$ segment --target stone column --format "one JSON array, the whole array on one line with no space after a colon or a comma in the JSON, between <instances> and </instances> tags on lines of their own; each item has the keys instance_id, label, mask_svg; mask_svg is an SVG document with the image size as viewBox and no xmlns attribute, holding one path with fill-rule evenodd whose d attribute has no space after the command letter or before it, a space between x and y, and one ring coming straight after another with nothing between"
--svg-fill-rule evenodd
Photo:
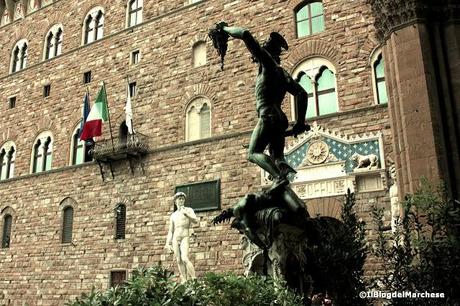
<instances>
[{"instance_id":1,"label":"stone column","mask_svg":"<svg viewBox=\"0 0 460 306\"><path fill-rule=\"evenodd\" d=\"M460 189L459 127L460 113L460 5L457 0L367 0L373 12L378 37L382 42L385 61L385 75L389 99L389 109L394 142L395 161L397 170L399 197L403 197L405 193L412 193L418 188L420 178L425 177L433 181L444 180L453 196L458 198Z\"/></svg>"}]
</instances>

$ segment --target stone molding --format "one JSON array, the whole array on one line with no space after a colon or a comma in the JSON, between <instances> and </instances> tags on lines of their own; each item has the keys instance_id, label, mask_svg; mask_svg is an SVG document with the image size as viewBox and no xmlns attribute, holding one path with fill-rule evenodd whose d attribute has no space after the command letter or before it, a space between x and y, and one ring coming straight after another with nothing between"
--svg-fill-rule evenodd
<instances>
[{"instance_id":1,"label":"stone molding","mask_svg":"<svg viewBox=\"0 0 460 306\"><path fill-rule=\"evenodd\" d=\"M207 33L199 33L195 35L191 41L190 39L189 45L192 49L196 43L201 42L205 42L207 45L207 43L209 40L206 34Z\"/></svg>"},{"instance_id":2,"label":"stone molding","mask_svg":"<svg viewBox=\"0 0 460 306\"><path fill-rule=\"evenodd\" d=\"M314 40L309 40L295 48L290 52L285 61L285 66L287 70L293 71L298 64L303 61L310 57L314 57L318 56L323 57L331 61L338 71L341 70L337 68L339 68L342 62L342 53L331 44L318 39Z\"/></svg>"},{"instance_id":3,"label":"stone molding","mask_svg":"<svg viewBox=\"0 0 460 306\"><path fill-rule=\"evenodd\" d=\"M202 97L207 99L211 102L209 106L212 110L212 107L215 102L216 95L215 90L209 86L204 84L197 84L199 85L195 85L192 87L187 89L182 99L182 105L184 106L183 110L184 114L188 108L189 105L194 99Z\"/></svg>"},{"instance_id":4,"label":"stone molding","mask_svg":"<svg viewBox=\"0 0 460 306\"><path fill-rule=\"evenodd\" d=\"M15 214L15 210L10 206L8 206L4 207L4 208L0 210L0 216L3 217L8 214L12 216L14 219Z\"/></svg>"},{"instance_id":5,"label":"stone molding","mask_svg":"<svg viewBox=\"0 0 460 306\"><path fill-rule=\"evenodd\" d=\"M64 199L60 201L59 206L59 211L62 212L65 208L70 206L71 207L76 211L78 206L76 200L71 197L65 197Z\"/></svg>"},{"instance_id":6,"label":"stone molding","mask_svg":"<svg viewBox=\"0 0 460 306\"><path fill-rule=\"evenodd\" d=\"M418 22L441 22L460 21L460 3L456 0L374 0L367 0L375 17L375 21L374 25L377 31L377 37L382 41L393 32L405 26Z\"/></svg>"},{"instance_id":7,"label":"stone molding","mask_svg":"<svg viewBox=\"0 0 460 306\"><path fill-rule=\"evenodd\" d=\"M288 0L288 3L286 5L293 13L294 11L297 7L303 3L307 2L309 1L303 0Z\"/></svg>"}]
</instances>

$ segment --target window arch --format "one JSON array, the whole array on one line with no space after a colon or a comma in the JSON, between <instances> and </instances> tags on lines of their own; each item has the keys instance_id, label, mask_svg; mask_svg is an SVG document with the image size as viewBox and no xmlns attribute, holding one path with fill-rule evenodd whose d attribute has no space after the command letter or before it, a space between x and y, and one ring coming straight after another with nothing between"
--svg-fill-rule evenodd
<instances>
[{"instance_id":1,"label":"window arch","mask_svg":"<svg viewBox=\"0 0 460 306\"><path fill-rule=\"evenodd\" d=\"M142 15L143 11L143 0L132 0L128 1L128 27L131 27L136 25L142 23L143 17Z\"/></svg>"},{"instance_id":2,"label":"window arch","mask_svg":"<svg viewBox=\"0 0 460 306\"><path fill-rule=\"evenodd\" d=\"M385 75L384 68L384 61L383 57L382 52L376 52L372 57L371 61L372 65L373 84L374 90L374 98L377 104L388 104L388 97L386 89Z\"/></svg>"},{"instance_id":3,"label":"window arch","mask_svg":"<svg viewBox=\"0 0 460 306\"><path fill-rule=\"evenodd\" d=\"M16 150L15 146L13 142L10 141L6 143L0 148L0 180L11 178L14 176L14 167L16 154Z\"/></svg>"},{"instance_id":4,"label":"window arch","mask_svg":"<svg viewBox=\"0 0 460 306\"><path fill-rule=\"evenodd\" d=\"M63 210L62 217L62 231L61 242L64 243L71 243L72 241L73 227L73 223L74 211L73 207L69 205L70 206L66 206Z\"/></svg>"},{"instance_id":5,"label":"window arch","mask_svg":"<svg viewBox=\"0 0 460 306\"><path fill-rule=\"evenodd\" d=\"M302 37L307 36L318 33L324 31L325 27L324 15L323 4L321 1L315 1L311 2L305 2L298 6L295 11L296 29L297 37Z\"/></svg>"},{"instance_id":6,"label":"window arch","mask_svg":"<svg viewBox=\"0 0 460 306\"><path fill-rule=\"evenodd\" d=\"M10 247L11 237L12 231L11 231L13 219L11 214L7 213L3 216L2 241L2 248L8 248Z\"/></svg>"},{"instance_id":7,"label":"window arch","mask_svg":"<svg viewBox=\"0 0 460 306\"><path fill-rule=\"evenodd\" d=\"M84 22L83 37L83 44L88 44L99 39L103 38L104 22L105 21L104 16L104 12L103 8L99 7L95 7L89 11L85 18Z\"/></svg>"},{"instance_id":8,"label":"window arch","mask_svg":"<svg viewBox=\"0 0 460 306\"><path fill-rule=\"evenodd\" d=\"M12 51L11 60L11 70L10 68L11 73L13 73L21 70L27 67L28 49L28 45L27 40L23 39L18 42L17 42Z\"/></svg>"},{"instance_id":9,"label":"window arch","mask_svg":"<svg viewBox=\"0 0 460 306\"><path fill-rule=\"evenodd\" d=\"M193 45L192 50L192 54L193 58L192 61L193 67L197 67L205 65L207 61L206 52L206 43L203 41L199 41Z\"/></svg>"},{"instance_id":10,"label":"window arch","mask_svg":"<svg viewBox=\"0 0 460 306\"><path fill-rule=\"evenodd\" d=\"M39 172L51 170L52 162L53 144L53 140L52 136L50 132L43 132L37 138L34 143L32 153L32 159L31 172L34 173L39 173Z\"/></svg>"},{"instance_id":11,"label":"window arch","mask_svg":"<svg viewBox=\"0 0 460 306\"><path fill-rule=\"evenodd\" d=\"M88 143L80 140L80 134L81 128L79 125L74 131L72 135L71 144L71 149L70 164L72 165L76 165L84 163L92 160L89 150L91 149L91 143Z\"/></svg>"},{"instance_id":12,"label":"window arch","mask_svg":"<svg viewBox=\"0 0 460 306\"><path fill-rule=\"evenodd\" d=\"M210 101L206 98L202 97L198 97L193 100L188 106L186 112L186 140L189 141L206 138L211 136L211 112Z\"/></svg>"},{"instance_id":13,"label":"window arch","mask_svg":"<svg viewBox=\"0 0 460 306\"><path fill-rule=\"evenodd\" d=\"M305 89L308 94L308 106L306 118L310 118L323 115L334 113L338 111L337 88L336 84L335 69L333 65L328 61L326 59L317 57L302 62L295 70L293 74L295 77L301 71L305 72L299 82L301 86ZM292 115L295 119L295 114Z\"/></svg>"},{"instance_id":14,"label":"window arch","mask_svg":"<svg viewBox=\"0 0 460 306\"><path fill-rule=\"evenodd\" d=\"M126 205L121 203L119 204L118 204L115 210L116 219L115 220L115 239L125 239L126 218Z\"/></svg>"},{"instance_id":15,"label":"window arch","mask_svg":"<svg viewBox=\"0 0 460 306\"><path fill-rule=\"evenodd\" d=\"M45 50L44 55L45 53L44 59L50 59L61 54L62 52L62 48L63 30L62 25L54 25L48 32L46 36L45 43Z\"/></svg>"}]
</instances>

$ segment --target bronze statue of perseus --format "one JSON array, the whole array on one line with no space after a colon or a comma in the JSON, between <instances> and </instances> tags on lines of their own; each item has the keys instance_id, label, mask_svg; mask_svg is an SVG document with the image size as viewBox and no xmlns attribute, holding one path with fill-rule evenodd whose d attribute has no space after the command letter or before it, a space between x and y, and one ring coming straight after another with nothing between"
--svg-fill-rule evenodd
<instances>
[{"instance_id":1,"label":"bronze statue of perseus","mask_svg":"<svg viewBox=\"0 0 460 306\"><path fill-rule=\"evenodd\" d=\"M287 163L284 158L285 136L295 136L309 130L309 126L305 122L305 116L307 108L307 93L301 86L285 69L280 66L280 56L283 49L288 50L288 44L282 35L276 32L272 32L267 40L261 45L248 30L238 27L230 27L224 22L220 22L211 30L209 34L223 61L227 48L227 39L231 37L242 40L251 54L254 60L259 66L255 87L256 107L258 118L258 122L252 134L249 145L248 160L256 164L269 173L273 180L272 191L289 184L287 174L296 172ZM294 96L297 110L295 123L292 128L288 129L289 124L287 117L281 108L282 103L287 92ZM269 155L263 153L268 146Z\"/></svg>"}]
</instances>

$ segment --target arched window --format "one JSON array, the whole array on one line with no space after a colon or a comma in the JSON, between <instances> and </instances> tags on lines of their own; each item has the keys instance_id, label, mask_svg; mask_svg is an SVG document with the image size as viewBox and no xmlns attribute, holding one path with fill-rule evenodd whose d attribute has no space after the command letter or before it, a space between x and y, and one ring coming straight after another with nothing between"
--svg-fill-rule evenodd
<instances>
[{"instance_id":1,"label":"arched window","mask_svg":"<svg viewBox=\"0 0 460 306\"><path fill-rule=\"evenodd\" d=\"M308 106L306 116L306 118L309 118L338 112L338 104L336 86L335 68L331 63L323 58L313 58L303 62L295 69L293 75L297 75L301 71L305 72L299 82L308 94Z\"/></svg>"},{"instance_id":2,"label":"arched window","mask_svg":"<svg viewBox=\"0 0 460 306\"><path fill-rule=\"evenodd\" d=\"M100 39L103 38L104 26L104 11L102 7L95 7L89 11L85 19L84 26L84 39L82 43L87 44Z\"/></svg>"},{"instance_id":3,"label":"arched window","mask_svg":"<svg viewBox=\"0 0 460 306\"><path fill-rule=\"evenodd\" d=\"M14 165L16 152L15 148L14 143L10 142L5 143L0 149L0 179L5 179L12 178L14 175Z\"/></svg>"},{"instance_id":4,"label":"arched window","mask_svg":"<svg viewBox=\"0 0 460 306\"><path fill-rule=\"evenodd\" d=\"M204 41L200 41L196 43L195 43L192 49L193 57L193 67L198 67L206 64L207 60L206 55L206 44Z\"/></svg>"},{"instance_id":5,"label":"arched window","mask_svg":"<svg viewBox=\"0 0 460 306\"><path fill-rule=\"evenodd\" d=\"M87 44L93 41L94 41L94 26L93 19L90 14L86 20L85 25L85 36L84 43Z\"/></svg>"},{"instance_id":6,"label":"arched window","mask_svg":"<svg viewBox=\"0 0 460 306\"><path fill-rule=\"evenodd\" d=\"M316 92L317 96L316 100L318 115L323 115L337 112L337 97L335 88L336 84L335 77L334 73L325 66L320 68L320 73L317 77L316 88Z\"/></svg>"},{"instance_id":7,"label":"arched window","mask_svg":"<svg viewBox=\"0 0 460 306\"><path fill-rule=\"evenodd\" d=\"M104 16L102 12L100 10L95 19L95 32L96 30L95 36L95 40L97 40L103 38L104 17Z\"/></svg>"},{"instance_id":8,"label":"arched window","mask_svg":"<svg viewBox=\"0 0 460 306\"><path fill-rule=\"evenodd\" d=\"M130 27L141 23L142 21L143 0L130 0L128 3L128 27Z\"/></svg>"},{"instance_id":9,"label":"arched window","mask_svg":"<svg viewBox=\"0 0 460 306\"><path fill-rule=\"evenodd\" d=\"M122 204L118 204L115 211L116 217L116 222L115 227L116 225L115 235L115 239L125 239L126 216L126 205Z\"/></svg>"},{"instance_id":10,"label":"arched window","mask_svg":"<svg viewBox=\"0 0 460 306\"><path fill-rule=\"evenodd\" d=\"M296 20L296 25L297 37L302 37L311 35L320 32L324 31L325 27L324 17L323 6L322 2L318 1L314 2L308 2L304 3L297 8L295 12Z\"/></svg>"},{"instance_id":11,"label":"arched window","mask_svg":"<svg viewBox=\"0 0 460 306\"><path fill-rule=\"evenodd\" d=\"M388 98L386 89L384 69L384 60L381 52L375 58L375 60L373 60L373 68L374 86L375 96L377 104L387 104L388 102Z\"/></svg>"},{"instance_id":12,"label":"arched window","mask_svg":"<svg viewBox=\"0 0 460 306\"><path fill-rule=\"evenodd\" d=\"M27 41L23 39L17 43L13 49L12 54L11 69L11 73L13 73L21 70L27 67L28 48Z\"/></svg>"},{"instance_id":13,"label":"arched window","mask_svg":"<svg viewBox=\"0 0 460 306\"><path fill-rule=\"evenodd\" d=\"M73 210L72 206L67 206L63 209L62 226L62 243L70 243L72 242L73 222Z\"/></svg>"},{"instance_id":14,"label":"arched window","mask_svg":"<svg viewBox=\"0 0 460 306\"><path fill-rule=\"evenodd\" d=\"M51 170L52 162L53 144L53 140L50 132L44 132L38 137L35 142L33 147L32 158L32 165L31 169L32 173L37 173L39 172Z\"/></svg>"},{"instance_id":15,"label":"arched window","mask_svg":"<svg viewBox=\"0 0 460 306\"><path fill-rule=\"evenodd\" d=\"M34 145L33 154L33 160L32 173L42 172L40 165L42 164L41 162L42 158L41 145L41 141L39 138Z\"/></svg>"},{"instance_id":16,"label":"arched window","mask_svg":"<svg viewBox=\"0 0 460 306\"><path fill-rule=\"evenodd\" d=\"M211 114L210 103L207 98L200 97L193 100L189 105L186 112L186 140L189 141L206 138L211 136Z\"/></svg>"},{"instance_id":17,"label":"arched window","mask_svg":"<svg viewBox=\"0 0 460 306\"><path fill-rule=\"evenodd\" d=\"M55 56L57 56L61 54L62 52L62 40L63 32L61 27L57 32L55 38Z\"/></svg>"},{"instance_id":18,"label":"arched window","mask_svg":"<svg viewBox=\"0 0 460 306\"><path fill-rule=\"evenodd\" d=\"M11 232L12 222L13 220L11 215L10 214L6 214L3 218L3 222L2 239L2 248L9 248L10 246L11 236Z\"/></svg>"},{"instance_id":19,"label":"arched window","mask_svg":"<svg viewBox=\"0 0 460 306\"><path fill-rule=\"evenodd\" d=\"M52 142L51 137L47 137L44 144L43 149L43 171L47 171L51 169L52 157Z\"/></svg>"},{"instance_id":20,"label":"arched window","mask_svg":"<svg viewBox=\"0 0 460 306\"><path fill-rule=\"evenodd\" d=\"M91 161L91 157L89 153L91 146L84 141L80 141L80 127L77 127L74 131L71 142L71 165L76 165L81 164L85 162Z\"/></svg>"},{"instance_id":21,"label":"arched window","mask_svg":"<svg viewBox=\"0 0 460 306\"><path fill-rule=\"evenodd\" d=\"M61 54L62 52L62 39L63 33L62 26L60 25L54 25L49 31L46 37L45 46L45 60L50 59Z\"/></svg>"},{"instance_id":22,"label":"arched window","mask_svg":"<svg viewBox=\"0 0 460 306\"><path fill-rule=\"evenodd\" d=\"M54 44L55 40L54 39L54 35L53 33L49 33L46 40L46 46L45 59L49 59L49 58L53 57L54 49Z\"/></svg>"},{"instance_id":23,"label":"arched window","mask_svg":"<svg viewBox=\"0 0 460 306\"><path fill-rule=\"evenodd\" d=\"M122 146L126 146L128 138L128 128L125 121L124 121L120 124L119 133L119 141Z\"/></svg>"}]
</instances>

